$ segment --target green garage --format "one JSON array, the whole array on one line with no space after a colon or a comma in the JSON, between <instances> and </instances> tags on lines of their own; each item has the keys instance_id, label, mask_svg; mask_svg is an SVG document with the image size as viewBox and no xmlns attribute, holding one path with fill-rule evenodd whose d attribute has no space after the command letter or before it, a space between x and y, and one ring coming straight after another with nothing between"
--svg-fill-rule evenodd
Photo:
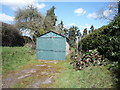
<instances>
[{"instance_id":1,"label":"green garage","mask_svg":"<svg viewBox=\"0 0 120 90\"><path fill-rule=\"evenodd\" d=\"M37 38L36 43L36 55L38 60L65 60L66 58L66 37L57 33L56 33L52 31L51 31L49 32L48 32L44 34Z\"/></svg>"}]
</instances>

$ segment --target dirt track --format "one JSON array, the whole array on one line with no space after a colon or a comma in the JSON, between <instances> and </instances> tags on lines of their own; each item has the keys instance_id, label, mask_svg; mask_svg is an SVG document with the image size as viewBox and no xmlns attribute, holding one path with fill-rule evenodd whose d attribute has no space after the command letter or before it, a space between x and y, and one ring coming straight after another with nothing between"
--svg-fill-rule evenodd
<instances>
[{"instance_id":1,"label":"dirt track","mask_svg":"<svg viewBox=\"0 0 120 90\"><path fill-rule=\"evenodd\" d=\"M1 87L6 88L15 88L13 87L19 88L17 87L22 88L45 88L43 87L48 88L52 88L56 87L52 84L56 81L54 80L56 76L60 73L61 69L60 65L57 64L61 61L52 60L48 61L50 60L40 60L39 63L40 61L39 65L38 63L26 65L22 70L17 71L13 71L9 72L4 76L2 78L2 82L3 86Z\"/></svg>"}]
</instances>

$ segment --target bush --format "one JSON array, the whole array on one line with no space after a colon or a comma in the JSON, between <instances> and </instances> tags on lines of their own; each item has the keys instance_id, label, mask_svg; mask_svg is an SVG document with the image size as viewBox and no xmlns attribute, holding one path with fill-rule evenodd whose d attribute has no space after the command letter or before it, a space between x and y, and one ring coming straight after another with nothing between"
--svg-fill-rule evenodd
<instances>
[{"instance_id":1,"label":"bush","mask_svg":"<svg viewBox=\"0 0 120 90\"><path fill-rule=\"evenodd\" d=\"M119 66L118 67L118 62L110 62L112 63L107 65L108 70L117 71L117 70Z\"/></svg>"},{"instance_id":2,"label":"bush","mask_svg":"<svg viewBox=\"0 0 120 90\"><path fill-rule=\"evenodd\" d=\"M2 46L23 46L24 44L24 39L22 35L21 36L19 29L18 31L14 25L7 24L2 22L0 22L2 25L2 31L1 29L0 34L1 32L0 37L2 37Z\"/></svg>"},{"instance_id":3,"label":"bush","mask_svg":"<svg viewBox=\"0 0 120 90\"><path fill-rule=\"evenodd\" d=\"M110 60L117 61L120 59L119 55L120 57L120 30L119 32L120 28L120 16L119 16L115 18L115 20L108 25L106 26L104 26L94 31L88 35L82 38L80 42L79 41L79 50L82 49L84 51L86 51L90 49L90 50L92 49L96 49L107 58ZM80 47L81 45L82 47L81 49Z\"/></svg>"}]
</instances>

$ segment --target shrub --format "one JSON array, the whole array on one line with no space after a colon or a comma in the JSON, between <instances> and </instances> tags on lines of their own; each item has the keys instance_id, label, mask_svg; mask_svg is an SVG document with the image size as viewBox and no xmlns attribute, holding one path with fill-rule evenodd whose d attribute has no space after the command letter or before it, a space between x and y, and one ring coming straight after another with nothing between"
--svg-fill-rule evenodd
<instances>
[{"instance_id":1,"label":"shrub","mask_svg":"<svg viewBox=\"0 0 120 90\"><path fill-rule=\"evenodd\" d=\"M23 36L20 34L19 29L18 31L14 25L7 24L2 22L0 22L2 25L2 30L0 32L2 33L0 34L2 38L2 46L23 46L24 45L24 41Z\"/></svg>"},{"instance_id":2,"label":"shrub","mask_svg":"<svg viewBox=\"0 0 120 90\"><path fill-rule=\"evenodd\" d=\"M120 28L120 16L119 16L115 18L115 20L108 25L106 26L104 26L94 31L88 35L82 38L80 42L79 41L79 50L82 49L84 51L86 51L90 49L96 49L107 58L110 60L117 61L120 59L119 55L120 57L120 30L119 32ZM82 47L81 49L80 47L81 45Z\"/></svg>"},{"instance_id":3,"label":"shrub","mask_svg":"<svg viewBox=\"0 0 120 90\"><path fill-rule=\"evenodd\" d=\"M112 63L107 65L108 70L117 71L117 70L119 66L118 67L118 62L110 62Z\"/></svg>"}]
</instances>

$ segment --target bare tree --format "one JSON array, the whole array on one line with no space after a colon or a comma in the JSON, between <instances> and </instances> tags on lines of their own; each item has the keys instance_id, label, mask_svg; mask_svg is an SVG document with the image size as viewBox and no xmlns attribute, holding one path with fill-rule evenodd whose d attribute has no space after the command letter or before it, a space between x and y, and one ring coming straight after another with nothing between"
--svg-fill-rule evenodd
<instances>
[{"instance_id":1,"label":"bare tree","mask_svg":"<svg viewBox=\"0 0 120 90\"><path fill-rule=\"evenodd\" d=\"M98 19L102 19L106 20L110 22L115 18L113 17L116 17L118 13L118 5L120 2L120 1L115 1L117 2L113 2L107 3L109 4L105 7L107 8L103 8L101 9L97 12L98 18Z\"/></svg>"}]
</instances>

